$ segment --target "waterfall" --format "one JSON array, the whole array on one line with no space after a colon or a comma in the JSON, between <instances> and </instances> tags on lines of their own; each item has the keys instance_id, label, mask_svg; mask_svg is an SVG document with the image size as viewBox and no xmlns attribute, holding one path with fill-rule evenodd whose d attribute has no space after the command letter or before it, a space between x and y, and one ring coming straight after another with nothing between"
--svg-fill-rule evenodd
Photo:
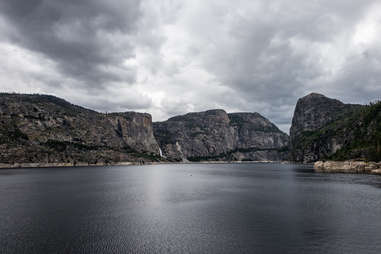
<instances>
[{"instance_id":1,"label":"waterfall","mask_svg":"<svg viewBox=\"0 0 381 254\"><path fill-rule=\"evenodd\" d=\"M160 157L163 157L162 151L160 147L159 146L159 151Z\"/></svg>"}]
</instances>

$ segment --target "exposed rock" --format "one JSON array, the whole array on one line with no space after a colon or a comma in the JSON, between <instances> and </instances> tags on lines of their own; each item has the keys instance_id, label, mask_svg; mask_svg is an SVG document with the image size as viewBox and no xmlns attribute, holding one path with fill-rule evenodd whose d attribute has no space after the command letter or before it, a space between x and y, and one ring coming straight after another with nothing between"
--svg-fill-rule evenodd
<instances>
[{"instance_id":1,"label":"exposed rock","mask_svg":"<svg viewBox=\"0 0 381 254\"><path fill-rule=\"evenodd\" d=\"M283 160L287 158L288 136L282 132L272 123L258 113L238 113L228 114L223 110L210 110L208 111L188 114L171 118L164 122L160 122L154 123L154 133L164 154L168 159L178 161L189 160L193 161L212 160L231 160L235 161L242 160Z\"/></svg>"},{"instance_id":2,"label":"exposed rock","mask_svg":"<svg viewBox=\"0 0 381 254\"><path fill-rule=\"evenodd\" d=\"M354 136L350 134L352 126L348 126L344 120L351 116L364 106L359 105L345 104L337 100L328 98L320 94L312 93L298 100L295 110L290 131L290 147L292 159L299 162L313 162L330 156L336 153L346 147L349 141ZM340 127L343 135L338 135L337 127ZM354 121L349 124L355 124Z\"/></svg>"},{"instance_id":3,"label":"exposed rock","mask_svg":"<svg viewBox=\"0 0 381 254\"><path fill-rule=\"evenodd\" d=\"M159 148L155 138L153 132L152 118L150 114L145 113L127 112L122 113L116 113L108 114L108 119L112 124L119 137L121 137L126 144L130 147L138 151L143 151L154 152L155 154L159 154Z\"/></svg>"},{"instance_id":4,"label":"exposed rock","mask_svg":"<svg viewBox=\"0 0 381 254\"><path fill-rule=\"evenodd\" d=\"M12 164L17 163L88 163L93 164L126 161L150 161L159 159L159 147L153 135L151 115L131 112L124 113L104 114L73 105L61 99L52 96L40 95L0 94L0 163Z\"/></svg>"},{"instance_id":5,"label":"exposed rock","mask_svg":"<svg viewBox=\"0 0 381 254\"><path fill-rule=\"evenodd\" d=\"M292 122L292 126L290 130L291 137L299 136L302 132L309 131L314 131L323 127L334 120L348 107L343 103L335 99L331 99L320 94L312 93L300 99L297 102Z\"/></svg>"},{"instance_id":6,"label":"exposed rock","mask_svg":"<svg viewBox=\"0 0 381 254\"><path fill-rule=\"evenodd\" d=\"M314 168L316 172L333 173L351 173L372 174L381 174L381 164L373 162L355 161L319 161L314 163Z\"/></svg>"}]
</instances>

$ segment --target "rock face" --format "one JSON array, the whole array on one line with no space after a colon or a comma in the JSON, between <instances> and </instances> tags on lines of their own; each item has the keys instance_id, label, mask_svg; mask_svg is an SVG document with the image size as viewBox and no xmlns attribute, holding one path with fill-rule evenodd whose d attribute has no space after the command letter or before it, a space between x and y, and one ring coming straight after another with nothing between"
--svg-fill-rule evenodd
<instances>
[{"instance_id":1,"label":"rock face","mask_svg":"<svg viewBox=\"0 0 381 254\"><path fill-rule=\"evenodd\" d=\"M380 150L381 130L381 104L379 103L373 105L363 106L359 105L345 104L337 100L328 98L322 95L313 93L298 100L292 122L292 126L290 132L290 147L292 159L299 162L313 162L324 159L341 160L357 159L378 160L381 154Z\"/></svg>"},{"instance_id":2,"label":"rock face","mask_svg":"<svg viewBox=\"0 0 381 254\"><path fill-rule=\"evenodd\" d=\"M312 162L318 160L321 154L322 144L314 144L310 146L305 146L305 137L322 128L328 124L338 119L347 110L351 107L337 100L328 98L323 95L315 93L312 93L299 99L296 105L292 121L292 125L290 131L290 136L291 154L294 161L303 162ZM325 147L323 149L334 150L334 147Z\"/></svg>"},{"instance_id":3,"label":"rock face","mask_svg":"<svg viewBox=\"0 0 381 254\"><path fill-rule=\"evenodd\" d=\"M282 160L287 158L288 136L282 132L272 123L258 113L238 113L228 114L223 110L209 110L209 111L194 113L174 117L164 122L158 122L154 123L154 133L165 156L170 160L179 161L188 160L192 161L211 160Z\"/></svg>"},{"instance_id":4,"label":"rock face","mask_svg":"<svg viewBox=\"0 0 381 254\"><path fill-rule=\"evenodd\" d=\"M344 110L349 106L335 99L331 99L320 94L312 93L300 99L297 102L292 122L292 126L290 132L292 139L298 136L303 132L310 131L314 131L319 129L323 127L327 124L335 120L342 114Z\"/></svg>"},{"instance_id":5,"label":"rock face","mask_svg":"<svg viewBox=\"0 0 381 254\"><path fill-rule=\"evenodd\" d=\"M132 112L107 114L103 114L73 105L61 99L52 96L40 95L0 94L0 163L81 163L108 163L126 161L150 161L159 159L159 147L153 135L152 120L150 115Z\"/></svg>"}]
</instances>

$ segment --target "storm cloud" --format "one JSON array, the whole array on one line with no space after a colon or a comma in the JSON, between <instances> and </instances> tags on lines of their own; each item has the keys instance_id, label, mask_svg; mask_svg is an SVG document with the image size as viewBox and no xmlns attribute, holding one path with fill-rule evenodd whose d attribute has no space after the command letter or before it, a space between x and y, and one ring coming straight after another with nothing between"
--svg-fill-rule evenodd
<instances>
[{"instance_id":1,"label":"storm cloud","mask_svg":"<svg viewBox=\"0 0 381 254\"><path fill-rule=\"evenodd\" d=\"M21 0L14 0L10 1L3 1L0 6L4 16L11 27L10 40L30 50L41 53L56 63L60 71L67 76L98 86L108 81L114 81L125 80L133 83L135 79L135 70L123 68L123 61L134 56L133 48L127 35L134 33L136 29L136 24L140 14L140 1L94 1L90 0L78 1L72 0L64 1L54 0L50 1L38 0L25 1Z\"/></svg>"},{"instance_id":2,"label":"storm cloud","mask_svg":"<svg viewBox=\"0 0 381 254\"><path fill-rule=\"evenodd\" d=\"M87 107L102 111L116 111L133 110L150 112L155 120L163 120L176 114L222 107L228 111L257 111L269 118L287 132L297 98L311 92L318 92L352 103L364 103L381 98L381 4L375 0L329 0L308 1L296 0L253 1L247 0L197 0L187 1L165 0L84 0L80 1L36 0L0 0L0 53L3 59L0 64L0 87L3 92L50 93Z\"/></svg>"}]
</instances>

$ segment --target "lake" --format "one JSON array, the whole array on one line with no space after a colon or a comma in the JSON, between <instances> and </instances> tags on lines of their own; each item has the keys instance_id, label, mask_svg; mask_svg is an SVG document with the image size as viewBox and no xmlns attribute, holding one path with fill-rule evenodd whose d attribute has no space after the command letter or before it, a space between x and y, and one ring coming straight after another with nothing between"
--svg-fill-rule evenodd
<instances>
[{"instance_id":1,"label":"lake","mask_svg":"<svg viewBox=\"0 0 381 254\"><path fill-rule=\"evenodd\" d=\"M254 163L250 164L181 164L142 166L132 166L32 169L0 170L0 253L220 253L343 253L348 254L381 253L381 176L366 175L322 174L312 172L311 166L295 165Z\"/></svg>"}]
</instances>

